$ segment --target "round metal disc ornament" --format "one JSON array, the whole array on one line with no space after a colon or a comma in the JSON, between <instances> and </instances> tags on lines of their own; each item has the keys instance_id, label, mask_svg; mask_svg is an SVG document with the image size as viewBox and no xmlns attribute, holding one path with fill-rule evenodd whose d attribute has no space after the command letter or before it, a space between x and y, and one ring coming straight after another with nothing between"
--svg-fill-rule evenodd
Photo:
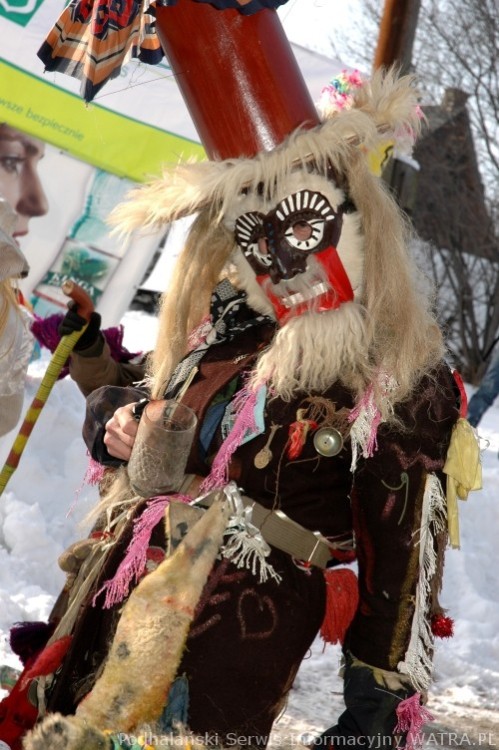
<instances>
[{"instance_id":1,"label":"round metal disc ornament","mask_svg":"<svg viewBox=\"0 0 499 750\"><path fill-rule=\"evenodd\" d=\"M325 457L332 457L338 454L343 449L343 439L341 434L337 429L330 427L322 427L315 434L313 440L314 447L317 453Z\"/></svg>"}]
</instances>

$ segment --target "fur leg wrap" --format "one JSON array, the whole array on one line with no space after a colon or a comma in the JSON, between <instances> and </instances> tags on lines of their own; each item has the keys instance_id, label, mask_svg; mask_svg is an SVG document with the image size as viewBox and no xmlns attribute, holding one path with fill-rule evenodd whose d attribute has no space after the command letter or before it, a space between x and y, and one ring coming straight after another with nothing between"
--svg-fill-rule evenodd
<instances>
[{"instance_id":1,"label":"fur leg wrap","mask_svg":"<svg viewBox=\"0 0 499 750\"><path fill-rule=\"evenodd\" d=\"M142 580L125 604L103 672L91 692L79 705L75 716L102 730L111 729L118 732L129 732L143 722L153 721L159 717L165 705L170 687L174 680L197 603L221 544L228 517L228 510L221 501L216 501L190 530L173 555Z\"/></svg>"}]
</instances>

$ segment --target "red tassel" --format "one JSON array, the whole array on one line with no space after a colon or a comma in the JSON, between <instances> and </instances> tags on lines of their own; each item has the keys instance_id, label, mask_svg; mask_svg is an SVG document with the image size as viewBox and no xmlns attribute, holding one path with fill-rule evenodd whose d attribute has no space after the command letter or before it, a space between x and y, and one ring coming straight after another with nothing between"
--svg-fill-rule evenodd
<instances>
[{"instance_id":1,"label":"red tassel","mask_svg":"<svg viewBox=\"0 0 499 750\"><path fill-rule=\"evenodd\" d=\"M454 622L451 618L441 614L435 614L431 620L431 631L435 637L444 638L451 638L454 634Z\"/></svg>"},{"instance_id":2,"label":"red tassel","mask_svg":"<svg viewBox=\"0 0 499 750\"><path fill-rule=\"evenodd\" d=\"M85 475L83 480L83 484L87 484L91 486L95 486L99 485L103 478L106 472L106 467L99 463L94 459L90 455L89 461Z\"/></svg>"},{"instance_id":3,"label":"red tassel","mask_svg":"<svg viewBox=\"0 0 499 750\"><path fill-rule=\"evenodd\" d=\"M307 438L307 435L310 429L317 429L317 423L312 420L300 419L292 423L289 428L289 444L287 453L289 460L295 460L300 456Z\"/></svg>"},{"instance_id":4,"label":"red tassel","mask_svg":"<svg viewBox=\"0 0 499 750\"><path fill-rule=\"evenodd\" d=\"M345 568L333 569L324 570L326 585L326 609L324 619L320 630L320 634L324 641L332 644L343 643L346 633L352 621L358 606L359 598L357 578L352 570Z\"/></svg>"},{"instance_id":5,"label":"red tassel","mask_svg":"<svg viewBox=\"0 0 499 750\"><path fill-rule=\"evenodd\" d=\"M467 396L462 378L460 374L457 370L453 370L452 372L454 379L459 391L460 397L460 417L464 419L466 418L468 406L468 401Z\"/></svg>"},{"instance_id":6,"label":"red tassel","mask_svg":"<svg viewBox=\"0 0 499 750\"><path fill-rule=\"evenodd\" d=\"M23 737L36 723L38 716L38 710L31 702L28 696L31 680L37 676L50 674L60 666L72 640L72 636L66 636L44 648L37 656L33 655L29 658L21 675L9 694L0 704L0 740L7 744L12 750L23 750Z\"/></svg>"},{"instance_id":7,"label":"red tassel","mask_svg":"<svg viewBox=\"0 0 499 750\"><path fill-rule=\"evenodd\" d=\"M72 635L66 635L43 649L27 672L23 675L24 683L36 677L48 675L54 673L60 666L68 650L72 640Z\"/></svg>"}]
</instances>

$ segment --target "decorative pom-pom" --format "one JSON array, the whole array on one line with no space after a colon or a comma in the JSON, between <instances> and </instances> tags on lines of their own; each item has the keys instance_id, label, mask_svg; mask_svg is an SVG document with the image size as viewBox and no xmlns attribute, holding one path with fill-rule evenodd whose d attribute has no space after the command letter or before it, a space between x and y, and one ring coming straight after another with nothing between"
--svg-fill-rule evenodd
<instances>
[{"instance_id":1,"label":"decorative pom-pom","mask_svg":"<svg viewBox=\"0 0 499 750\"><path fill-rule=\"evenodd\" d=\"M442 614L437 614L432 617L431 624L431 631L435 637L444 638L451 638L454 634L454 622L451 618L446 616Z\"/></svg>"}]
</instances>

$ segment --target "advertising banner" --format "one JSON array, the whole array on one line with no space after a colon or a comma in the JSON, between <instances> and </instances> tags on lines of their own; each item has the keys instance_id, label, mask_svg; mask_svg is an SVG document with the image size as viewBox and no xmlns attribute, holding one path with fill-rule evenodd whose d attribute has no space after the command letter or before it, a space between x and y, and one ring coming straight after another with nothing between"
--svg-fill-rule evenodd
<instances>
[{"instance_id":1,"label":"advertising banner","mask_svg":"<svg viewBox=\"0 0 499 750\"><path fill-rule=\"evenodd\" d=\"M61 282L71 277L87 290L107 326L116 325L126 310L160 243L161 237L158 233L124 239L112 235L107 220L110 213L136 183L97 168L4 123L0 125L0 192L18 212L16 237L30 265L30 273L19 283L24 295L30 299L37 314L43 316L65 309L66 300L60 291Z\"/></svg>"},{"instance_id":2,"label":"advertising banner","mask_svg":"<svg viewBox=\"0 0 499 750\"><path fill-rule=\"evenodd\" d=\"M30 266L30 274L20 284L22 291L31 301L36 313L43 316L64 308L66 302L59 286L69 275L88 290L106 325L115 325L126 310L161 241L161 236L133 237L126 241L110 235L106 220L109 213L136 183L157 175L164 164L175 163L181 158L205 155L175 84L162 86L170 74L167 65L152 71L131 63L124 75L113 81L102 97L105 107L97 103L86 106L78 93L78 82L60 74L45 74L36 53L63 5L59 0L0 0L0 193L13 203L21 218L18 240Z\"/></svg>"},{"instance_id":3,"label":"advertising banner","mask_svg":"<svg viewBox=\"0 0 499 750\"><path fill-rule=\"evenodd\" d=\"M79 95L79 82L69 76L56 73L45 73L43 64L36 54L65 4L59 0L0 0L0 119L99 168L135 181L143 181L160 172L163 164L177 162L179 158L202 157L204 153L170 68L166 62L153 67L132 60L120 75L106 86L92 104L86 105Z\"/></svg>"},{"instance_id":4,"label":"advertising banner","mask_svg":"<svg viewBox=\"0 0 499 750\"><path fill-rule=\"evenodd\" d=\"M204 151L199 144L178 134L172 133L95 104L85 105L78 95L66 91L59 86L25 71L15 65L0 58L0 122L5 122L31 135L66 151L70 154L102 169L139 182L157 174L165 163L176 163L180 157L203 157Z\"/></svg>"},{"instance_id":5,"label":"advertising banner","mask_svg":"<svg viewBox=\"0 0 499 750\"><path fill-rule=\"evenodd\" d=\"M118 77L108 82L88 106L79 95L80 82L61 73L45 73L37 52L65 4L62 0L0 0L0 194L3 190L1 178L11 177L11 154L2 161L2 149L8 142L1 139L2 123L37 141L44 154L35 167L45 198L42 208L30 210L28 234L19 238L31 268L28 278L22 282L22 292L31 297L38 313L47 314L64 303L57 286L68 273L87 286L107 326L119 321L162 243L162 236L132 237L126 242L111 236L105 222L109 212L135 184L158 176L164 166L175 165L180 159L204 158L204 152L167 60L153 67L131 60ZM338 64L325 57L293 45L293 49L314 99L318 99L321 88L340 68ZM167 252L177 252L182 240L182 232L175 232L166 244ZM155 273L150 283L165 289L167 282L162 273Z\"/></svg>"}]
</instances>

